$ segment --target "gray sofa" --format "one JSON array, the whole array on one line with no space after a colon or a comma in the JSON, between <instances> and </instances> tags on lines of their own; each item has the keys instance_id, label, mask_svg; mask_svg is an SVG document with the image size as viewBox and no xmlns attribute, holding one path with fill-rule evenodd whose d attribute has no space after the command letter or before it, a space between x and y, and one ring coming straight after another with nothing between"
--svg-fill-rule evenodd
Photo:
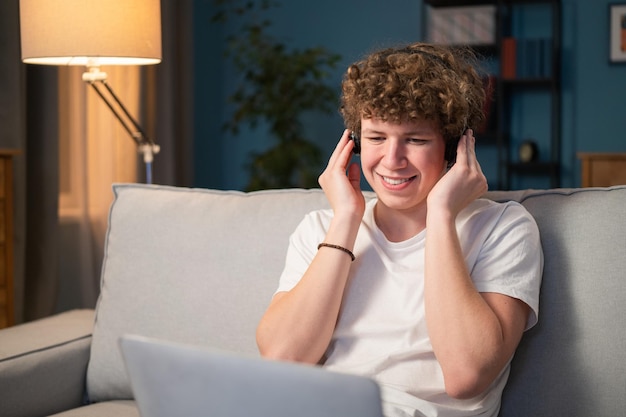
<instances>
[{"instance_id":1,"label":"gray sofa","mask_svg":"<svg viewBox=\"0 0 626 417\"><path fill-rule=\"evenodd\" d=\"M0 331L0 415L5 417L57 415L66 416L138 416L116 341L121 334L132 333L256 355L254 336L256 325L276 287L290 233L307 211L328 206L321 190L283 190L248 193L125 184L115 185L103 262L101 292L95 314L90 310L73 311ZM486 197L497 200L515 199L527 207L539 224L545 255L539 324L526 333L513 361L511 377L504 395L501 416L619 416L626 411L626 296L626 185L611 188L501 192L490 192Z\"/></svg>"}]
</instances>

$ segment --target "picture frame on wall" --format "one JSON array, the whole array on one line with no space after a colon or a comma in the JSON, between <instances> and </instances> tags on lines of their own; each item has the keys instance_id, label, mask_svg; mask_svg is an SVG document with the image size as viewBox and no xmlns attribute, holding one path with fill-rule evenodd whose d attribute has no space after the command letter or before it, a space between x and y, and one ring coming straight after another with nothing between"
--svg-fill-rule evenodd
<instances>
[{"instance_id":1,"label":"picture frame on wall","mask_svg":"<svg viewBox=\"0 0 626 417\"><path fill-rule=\"evenodd\" d=\"M427 9L426 28L426 41L437 44L452 45L491 45L495 43L495 15L496 7L492 5L479 5L475 6L467 6L435 8L431 7Z\"/></svg>"},{"instance_id":2,"label":"picture frame on wall","mask_svg":"<svg viewBox=\"0 0 626 417\"><path fill-rule=\"evenodd\" d=\"M609 61L612 63L626 63L626 3L614 3L609 5L609 25L610 29L609 52Z\"/></svg>"}]
</instances>

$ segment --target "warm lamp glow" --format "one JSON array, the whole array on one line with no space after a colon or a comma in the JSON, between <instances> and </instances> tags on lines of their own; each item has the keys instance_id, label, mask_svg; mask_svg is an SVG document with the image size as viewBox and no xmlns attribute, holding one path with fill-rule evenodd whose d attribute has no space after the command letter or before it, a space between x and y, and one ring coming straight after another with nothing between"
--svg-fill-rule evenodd
<instances>
[{"instance_id":1,"label":"warm lamp glow","mask_svg":"<svg viewBox=\"0 0 626 417\"><path fill-rule=\"evenodd\" d=\"M130 136L136 143L146 165L146 181L151 184L153 156L160 152L160 148L152 139L148 138L136 119L132 116L107 82L107 74L99 70L102 65L137 65L156 64L161 61L161 23L160 0L20 0L20 21L22 62L29 64L60 65L78 65L87 67L82 79L91 86L109 108Z\"/></svg>"},{"instance_id":2,"label":"warm lamp glow","mask_svg":"<svg viewBox=\"0 0 626 417\"><path fill-rule=\"evenodd\" d=\"M75 0L20 0L20 18L22 57L23 63L53 65L79 65L88 67L110 65L135 65L156 64L161 61L161 29L160 0L101 0L97 1Z\"/></svg>"}]
</instances>

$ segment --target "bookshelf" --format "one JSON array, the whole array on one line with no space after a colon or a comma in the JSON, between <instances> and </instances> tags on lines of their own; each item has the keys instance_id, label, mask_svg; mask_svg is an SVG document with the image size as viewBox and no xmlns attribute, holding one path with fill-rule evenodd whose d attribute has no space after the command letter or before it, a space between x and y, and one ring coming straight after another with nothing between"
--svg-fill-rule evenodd
<instances>
[{"instance_id":1,"label":"bookshelf","mask_svg":"<svg viewBox=\"0 0 626 417\"><path fill-rule=\"evenodd\" d=\"M495 182L490 178L490 188L505 189L560 187L561 111L560 61L561 51L561 0L501 0L481 1L459 0L423 0L423 32L425 41L471 46L485 61L495 83L489 129L477 134L479 146L495 146ZM491 36L469 34L465 43L458 32L450 33L449 42L445 42L446 33L433 35L433 18L443 15L451 20L449 29L459 25L453 20L456 12L460 19L467 19L478 6L491 11L491 21L486 26L493 31ZM530 140L539 153L530 160L524 158L521 151L522 145ZM463 24L471 30L476 24ZM437 28L445 32L446 26Z\"/></svg>"}]
</instances>

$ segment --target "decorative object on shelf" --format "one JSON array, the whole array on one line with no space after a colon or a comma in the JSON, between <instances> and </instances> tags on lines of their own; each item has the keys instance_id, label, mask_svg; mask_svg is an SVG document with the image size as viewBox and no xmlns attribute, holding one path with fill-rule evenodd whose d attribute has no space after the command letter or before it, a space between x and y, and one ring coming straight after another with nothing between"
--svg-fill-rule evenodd
<instances>
[{"instance_id":1,"label":"decorative object on shelf","mask_svg":"<svg viewBox=\"0 0 626 417\"><path fill-rule=\"evenodd\" d=\"M524 163L528 163L537 161L539 156L538 145L533 141L529 139L524 141L520 145L518 149L518 154L520 162Z\"/></svg>"},{"instance_id":2,"label":"decorative object on shelf","mask_svg":"<svg viewBox=\"0 0 626 417\"><path fill-rule=\"evenodd\" d=\"M24 63L62 66L69 65L85 66L86 70L83 75L83 81L89 84L110 109L136 144L146 166L146 181L151 184L153 156L160 151L159 145L147 136L137 121L129 112L107 82L107 74L99 69L102 65L145 65L161 63L161 12L159 0L112 0L93 2L81 0L60 0L54 1L20 0L20 22L22 59Z\"/></svg>"},{"instance_id":3,"label":"decorative object on shelf","mask_svg":"<svg viewBox=\"0 0 626 417\"><path fill-rule=\"evenodd\" d=\"M609 56L611 63L622 63L626 62L626 3L622 3L620 4L609 4L609 24L610 29Z\"/></svg>"},{"instance_id":4,"label":"decorative object on shelf","mask_svg":"<svg viewBox=\"0 0 626 417\"><path fill-rule=\"evenodd\" d=\"M428 12L427 27L427 41L433 43L455 45L489 45L495 43L495 6L491 5L479 5L475 6L430 8Z\"/></svg>"}]
</instances>

